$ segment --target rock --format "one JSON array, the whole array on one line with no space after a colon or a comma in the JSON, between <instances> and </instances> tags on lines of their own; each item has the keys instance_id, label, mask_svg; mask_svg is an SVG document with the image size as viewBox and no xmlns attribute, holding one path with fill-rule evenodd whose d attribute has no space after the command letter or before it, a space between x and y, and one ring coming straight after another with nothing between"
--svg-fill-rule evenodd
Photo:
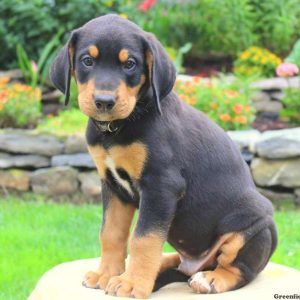
<instances>
[{"instance_id":1,"label":"rock","mask_svg":"<svg viewBox=\"0 0 300 300\"><path fill-rule=\"evenodd\" d=\"M251 95L251 101L254 102L264 102L269 101L271 100L269 94L265 92L259 91L256 92Z\"/></svg>"},{"instance_id":2,"label":"rock","mask_svg":"<svg viewBox=\"0 0 300 300\"><path fill-rule=\"evenodd\" d=\"M204 300L241 300L253 300L253 298L266 300L275 299L297 299L299 289L300 271L281 265L269 262L262 272L248 284L241 288L221 294L204 294L198 295L192 291L186 282L179 282L173 283L160 289L151 295L149 299L164 300L195 300L199 299ZM85 259L64 263L56 266L49 270L43 275L30 295L28 300L59 300L63 299L72 300L98 300L131 299L129 298L117 298L105 294L105 290L86 288L82 285L82 279L85 273L90 270L97 270L99 263L99 258L93 258L91 259ZM291 297L281 297L279 296L291 295Z\"/></svg>"},{"instance_id":3,"label":"rock","mask_svg":"<svg viewBox=\"0 0 300 300\"><path fill-rule=\"evenodd\" d=\"M8 77L12 79L19 79L23 77L22 71L19 69L11 69L13 70L4 71L0 71L0 77Z\"/></svg>"},{"instance_id":4,"label":"rock","mask_svg":"<svg viewBox=\"0 0 300 300\"><path fill-rule=\"evenodd\" d=\"M295 189L295 191L294 191L296 196L295 203L298 205L300 205L300 189Z\"/></svg>"},{"instance_id":5,"label":"rock","mask_svg":"<svg viewBox=\"0 0 300 300\"><path fill-rule=\"evenodd\" d=\"M96 168L96 167L90 155L86 153L80 153L78 154L66 154L54 156L51 159L51 165L54 166L71 166L75 167L92 168Z\"/></svg>"},{"instance_id":6,"label":"rock","mask_svg":"<svg viewBox=\"0 0 300 300\"><path fill-rule=\"evenodd\" d=\"M260 132L256 130L243 130L241 131L228 131L227 133L233 141L237 143L239 145L240 149L248 149L252 152L253 152L252 149L254 149L254 145L256 141L257 140L258 140L260 136Z\"/></svg>"},{"instance_id":7,"label":"rock","mask_svg":"<svg viewBox=\"0 0 300 300\"><path fill-rule=\"evenodd\" d=\"M54 137L49 135L39 135L31 134L26 131L22 131L18 130L19 131L12 131L8 133L4 133L0 134L0 149L6 152L28 154L35 154L49 156L56 155L62 153L64 147L63 143Z\"/></svg>"},{"instance_id":8,"label":"rock","mask_svg":"<svg viewBox=\"0 0 300 300\"><path fill-rule=\"evenodd\" d=\"M29 184L30 172L15 169L11 169L11 170L4 171L0 171L0 189L10 189L20 191L28 191L29 189Z\"/></svg>"},{"instance_id":9,"label":"rock","mask_svg":"<svg viewBox=\"0 0 300 300\"><path fill-rule=\"evenodd\" d=\"M284 95L285 94L281 91L276 91L278 92L274 92L270 93L270 96L272 100L281 101L283 99Z\"/></svg>"},{"instance_id":10,"label":"rock","mask_svg":"<svg viewBox=\"0 0 300 300\"><path fill-rule=\"evenodd\" d=\"M83 172L85 173L80 173L78 176L79 181L81 185L81 190L83 193L84 194L88 196L99 196L101 193L101 181L99 176L97 172Z\"/></svg>"},{"instance_id":11,"label":"rock","mask_svg":"<svg viewBox=\"0 0 300 300\"><path fill-rule=\"evenodd\" d=\"M248 151L244 151L246 150L242 151L242 156L245 161L246 161L249 165L254 157L254 154Z\"/></svg>"},{"instance_id":12,"label":"rock","mask_svg":"<svg viewBox=\"0 0 300 300\"><path fill-rule=\"evenodd\" d=\"M277 101L256 101L258 102L253 102L253 106L257 112L276 112L276 113L280 112L283 108L283 106L281 102Z\"/></svg>"},{"instance_id":13,"label":"rock","mask_svg":"<svg viewBox=\"0 0 300 300\"><path fill-rule=\"evenodd\" d=\"M253 178L257 185L262 186L273 186L296 187L300 187L300 158L294 159L271 160L260 158L255 158L251 163L251 167Z\"/></svg>"},{"instance_id":14,"label":"rock","mask_svg":"<svg viewBox=\"0 0 300 300\"><path fill-rule=\"evenodd\" d=\"M12 155L4 153L0 153L0 169L10 168L15 167L26 167L37 168L46 167L50 166L50 162L49 158L43 156L37 155Z\"/></svg>"},{"instance_id":15,"label":"rock","mask_svg":"<svg viewBox=\"0 0 300 300\"><path fill-rule=\"evenodd\" d=\"M280 204L280 203L289 201L290 202L294 202L296 197L294 196L296 195L291 192L290 193L286 192L279 192L268 189L258 187L257 190L264 196L270 200L275 204Z\"/></svg>"},{"instance_id":16,"label":"rock","mask_svg":"<svg viewBox=\"0 0 300 300\"><path fill-rule=\"evenodd\" d=\"M87 146L85 138L83 135L74 135L69 137L68 137L65 143L65 153L69 154L78 153L86 153L87 151Z\"/></svg>"},{"instance_id":17,"label":"rock","mask_svg":"<svg viewBox=\"0 0 300 300\"><path fill-rule=\"evenodd\" d=\"M255 149L260 157L275 159L280 158L286 158L300 156L300 128L294 128L292 129L287 129L272 131L267 131L262 134L255 144Z\"/></svg>"},{"instance_id":18,"label":"rock","mask_svg":"<svg viewBox=\"0 0 300 300\"><path fill-rule=\"evenodd\" d=\"M54 101L59 101L59 98L64 95L58 90L56 89L52 91L44 94L42 96L42 101L44 102L51 101L49 102Z\"/></svg>"},{"instance_id":19,"label":"rock","mask_svg":"<svg viewBox=\"0 0 300 300\"><path fill-rule=\"evenodd\" d=\"M300 80L299 77L294 77L286 79L277 77L278 78L273 78L265 79L252 83L252 87L256 89L265 90L281 90L289 87L292 88L299 88L300 84Z\"/></svg>"},{"instance_id":20,"label":"rock","mask_svg":"<svg viewBox=\"0 0 300 300\"><path fill-rule=\"evenodd\" d=\"M75 169L68 167L56 167L54 168L47 168L38 170L32 173L30 177L30 183L34 192L37 193L46 195L50 196L66 194L70 194L76 192L78 188L78 182L77 177L78 173Z\"/></svg>"}]
</instances>

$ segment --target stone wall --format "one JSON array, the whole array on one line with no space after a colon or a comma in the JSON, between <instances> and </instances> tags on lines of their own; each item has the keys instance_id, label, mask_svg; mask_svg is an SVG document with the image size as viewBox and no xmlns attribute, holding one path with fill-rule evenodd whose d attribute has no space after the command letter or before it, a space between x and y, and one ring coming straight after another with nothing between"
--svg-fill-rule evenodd
<instances>
[{"instance_id":1,"label":"stone wall","mask_svg":"<svg viewBox=\"0 0 300 300\"><path fill-rule=\"evenodd\" d=\"M98 199L101 192L100 181L93 162L87 151L84 136L55 137L51 135L39 134L32 131L9 130L0 132L0 190L5 193L12 191L17 191L21 192L30 191L52 197L71 196L82 195L85 200ZM262 193L275 202L287 200L300 204L300 128L295 128L261 133L255 130L227 132L230 136L239 146L244 158L249 165L255 182Z\"/></svg>"}]
</instances>

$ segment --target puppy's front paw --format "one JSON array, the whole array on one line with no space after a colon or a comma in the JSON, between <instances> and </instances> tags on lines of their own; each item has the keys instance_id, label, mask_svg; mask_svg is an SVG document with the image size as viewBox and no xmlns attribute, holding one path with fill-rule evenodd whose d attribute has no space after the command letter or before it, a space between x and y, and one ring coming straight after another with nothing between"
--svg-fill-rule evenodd
<instances>
[{"instance_id":1,"label":"puppy's front paw","mask_svg":"<svg viewBox=\"0 0 300 300\"><path fill-rule=\"evenodd\" d=\"M121 297L132 297L141 299L145 299L149 297L151 293L153 286L154 282L150 282L146 280L142 279L133 278L125 273L119 276L115 276L111 278L106 288L106 292L107 294L116 296Z\"/></svg>"},{"instance_id":2,"label":"puppy's front paw","mask_svg":"<svg viewBox=\"0 0 300 300\"><path fill-rule=\"evenodd\" d=\"M114 266L113 265L105 266L101 265L98 271L95 272L91 271L86 273L83 280L82 285L88 288L101 289L105 289L111 277L122 274L124 272L125 266L118 265Z\"/></svg>"}]
</instances>

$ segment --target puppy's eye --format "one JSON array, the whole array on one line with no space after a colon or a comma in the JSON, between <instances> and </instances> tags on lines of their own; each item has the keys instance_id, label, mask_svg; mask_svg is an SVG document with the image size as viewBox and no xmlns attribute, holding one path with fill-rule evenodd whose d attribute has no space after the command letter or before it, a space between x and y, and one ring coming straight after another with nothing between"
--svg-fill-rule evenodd
<instances>
[{"instance_id":1,"label":"puppy's eye","mask_svg":"<svg viewBox=\"0 0 300 300\"><path fill-rule=\"evenodd\" d=\"M87 56L82 59L82 63L86 66L88 66L88 67L93 65L93 59L91 57Z\"/></svg>"},{"instance_id":2,"label":"puppy's eye","mask_svg":"<svg viewBox=\"0 0 300 300\"><path fill-rule=\"evenodd\" d=\"M132 70L131 71L135 69L136 65L136 61L132 58L129 58L123 65L124 69L128 70Z\"/></svg>"}]
</instances>

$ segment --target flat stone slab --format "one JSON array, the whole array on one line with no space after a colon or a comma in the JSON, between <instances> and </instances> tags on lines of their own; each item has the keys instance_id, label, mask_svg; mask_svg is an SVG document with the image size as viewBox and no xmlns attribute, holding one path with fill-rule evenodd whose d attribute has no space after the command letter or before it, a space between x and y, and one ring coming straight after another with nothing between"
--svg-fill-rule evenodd
<instances>
[{"instance_id":1,"label":"flat stone slab","mask_svg":"<svg viewBox=\"0 0 300 300\"><path fill-rule=\"evenodd\" d=\"M65 154L54 156L51 159L51 165L54 166L71 166L75 167L92 168L96 168L96 167L91 157L88 153L79 153L77 154Z\"/></svg>"},{"instance_id":2,"label":"flat stone slab","mask_svg":"<svg viewBox=\"0 0 300 300\"><path fill-rule=\"evenodd\" d=\"M47 157L39 155L12 155L5 153L0 153L0 169L3 169L15 167L21 167L19 168L29 167L38 168L50 166L50 159Z\"/></svg>"},{"instance_id":3,"label":"flat stone slab","mask_svg":"<svg viewBox=\"0 0 300 300\"><path fill-rule=\"evenodd\" d=\"M29 186L30 172L15 169L11 169L6 171L1 171L0 169L0 189L5 189L21 191L27 191L29 190Z\"/></svg>"},{"instance_id":4,"label":"flat stone slab","mask_svg":"<svg viewBox=\"0 0 300 300\"><path fill-rule=\"evenodd\" d=\"M295 128L291 129L286 129L273 131L269 131L265 132L260 136L255 145L255 149L259 156L272 159L284 158L295 157L300 156L300 128Z\"/></svg>"},{"instance_id":5,"label":"flat stone slab","mask_svg":"<svg viewBox=\"0 0 300 300\"><path fill-rule=\"evenodd\" d=\"M65 153L67 154L80 153L84 153L88 152L87 147L86 140L84 136L85 135L74 135L68 137L65 143Z\"/></svg>"},{"instance_id":6,"label":"flat stone slab","mask_svg":"<svg viewBox=\"0 0 300 300\"><path fill-rule=\"evenodd\" d=\"M25 131L17 131L9 133L0 133L0 150L7 152L15 153L28 154L35 154L40 155L51 156L59 154L63 152L64 144L54 137L49 135L37 135L29 133Z\"/></svg>"},{"instance_id":7,"label":"flat stone slab","mask_svg":"<svg viewBox=\"0 0 300 300\"><path fill-rule=\"evenodd\" d=\"M95 171L96 172L86 172L80 173L79 172L78 177L80 184L81 191L82 191L84 195L93 196L100 196L101 192L101 182L99 174Z\"/></svg>"},{"instance_id":8,"label":"flat stone slab","mask_svg":"<svg viewBox=\"0 0 300 300\"><path fill-rule=\"evenodd\" d=\"M261 134L258 130L252 129L248 130L232 131L227 131L227 133L234 142L238 145L241 150L243 149L247 149L252 152L253 152L254 146L256 142L260 138Z\"/></svg>"},{"instance_id":9,"label":"flat stone slab","mask_svg":"<svg viewBox=\"0 0 300 300\"><path fill-rule=\"evenodd\" d=\"M200 295L195 293L188 287L187 283L173 283L168 285L151 295L150 299L181 300L195 299L196 300L241 300L251 300L255 299L274 300L274 294L282 295L299 293L300 272L291 268L272 263L269 263L262 273L254 280L251 283L240 289L220 294L204 294ZM42 276L34 290L27 300L97 300L133 299L131 298L118 298L106 295L102 290L85 288L81 284L84 274L88 271L97 269L99 258L75 261L61 264L50 270Z\"/></svg>"},{"instance_id":10,"label":"flat stone slab","mask_svg":"<svg viewBox=\"0 0 300 300\"><path fill-rule=\"evenodd\" d=\"M266 90L279 90L287 88L299 88L300 84L300 80L298 76L290 78L287 78L289 79L277 77L273 78L264 79L253 83L252 86L253 87L257 89Z\"/></svg>"}]
</instances>

